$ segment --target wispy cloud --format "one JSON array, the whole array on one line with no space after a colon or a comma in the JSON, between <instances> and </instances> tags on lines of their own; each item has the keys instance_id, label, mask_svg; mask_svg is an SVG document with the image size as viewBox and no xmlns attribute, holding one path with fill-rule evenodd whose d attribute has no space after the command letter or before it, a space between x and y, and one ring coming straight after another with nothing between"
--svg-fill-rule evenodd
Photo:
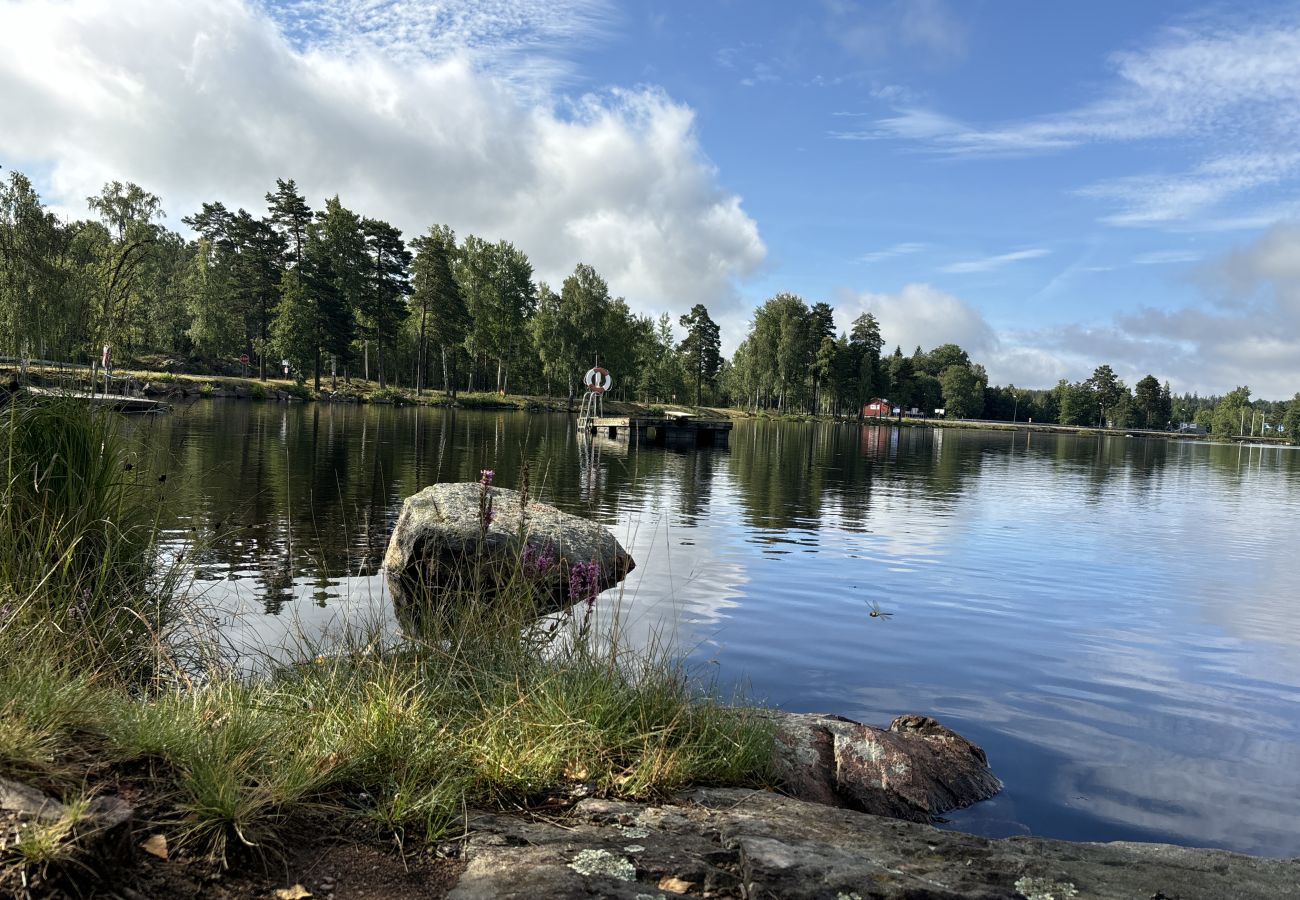
<instances>
[{"instance_id":1,"label":"wispy cloud","mask_svg":"<svg viewBox=\"0 0 1300 900\"><path fill-rule=\"evenodd\" d=\"M1139 265L1153 265L1187 263L1199 261L1202 257L1198 252L1186 250L1168 250L1164 251L1155 251L1139 254L1133 257L1132 262Z\"/></svg>"},{"instance_id":2,"label":"wispy cloud","mask_svg":"<svg viewBox=\"0 0 1300 900\"><path fill-rule=\"evenodd\" d=\"M1042 257L1047 255L1051 252L1045 248L1029 248L1007 253L954 263L941 267L940 272L956 274L979 273L990 271L1014 262Z\"/></svg>"},{"instance_id":3,"label":"wispy cloud","mask_svg":"<svg viewBox=\"0 0 1300 900\"><path fill-rule=\"evenodd\" d=\"M967 28L944 0L912 0L902 3L858 2L854 0L826 0L827 15L826 26L829 35L843 48L868 63L875 64L901 51L913 55L920 54L930 61L944 63L965 57L967 44Z\"/></svg>"},{"instance_id":4,"label":"wispy cloud","mask_svg":"<svg viewBox=\"0 0 1300 900\"><path fill-rule=\"evenodd\" d=\"M1113 79L1092 101L1070 110L993 125L972 124L937 109L910 104L855 129L832 132L831 137L858 140L902 140L921 144L938 155L975 158L1021 156L1065 151L1087 145L1159 141L1200 155L1200 160L1182 171L1141 174L1088 186L1081 194L1115 204L1119 209L1103 219L1111 225L1166 226L1203 215L1252 191L1289 182L1300 176L1300 103L1300 14L1280 18L1245 22L1207 19L1200 25L1165 29L1144 49L1112 54Z\"/></svg>"},{"instance_id":5,"label":"wispy cloud","mask_svg":"<svg viewBox=\"0 0 1300 900\"><path fill-rule=\"evenodd\" d=\"M1119 211L1103 218L1106 223L1128 226L1150 226L1183 221L1212 208L1230 198L1259 188L1278 184L1300 172L1300 152L1262 152L1221 156L1201 163L1189 171L1172 175L1143 175L1104 182L1079 190L1080 195L1115 201L1123 206Z\"/></svg>"},{"instance_id":6,"label":"wispy cloud","mask_svg":"<svg viewBox=\"0 0 1300 900\"><path fill-rule=\"evenodd\" d=\"M903 255L913 254L927 249L928 245L924 243L913 242L897 243L890 247L864 254L856 259L860 263L873 264L891 258Z\"/></svg>"},{"instance_id":7,"label":"wispy cloud","mask_svg":"<svg viewBox=\"0 0 1300 900\"><path fill-rule=\"evenodd\" d=\"M615 14L609 0L444 0L434 3L411 0L253 0L297 49L332 56L353 58L377 53L392 62L410 64L469 54L480 67L515 77L549 78L569 70L561 54L581 43L599 38L610 30Z\"/></svg>"}]
</instances>

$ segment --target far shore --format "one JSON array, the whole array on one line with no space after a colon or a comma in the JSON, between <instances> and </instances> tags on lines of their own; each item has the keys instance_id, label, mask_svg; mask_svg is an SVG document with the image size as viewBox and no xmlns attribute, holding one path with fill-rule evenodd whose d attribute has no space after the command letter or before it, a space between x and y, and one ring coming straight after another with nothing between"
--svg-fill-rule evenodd
<instances>
[{"instance_id":1,"label":"far shore","mask_svg":"<svg viewBox=\"0 0 1300 900\"><path fill-rule=\"evenodd\" d=\"M228 399L266 401L301 401L417 405L448 408L550 412L577 412L579 397L573 397L458 390L453 396L438 388L427 388L418 395L412 388L385 386L359 378L323 378L320 392L315 390L310 380L302 384L293 379L193 374L131 368L114 371L111 392L134 390L156 397L171 397L187 401L199 399ZM900 416L876 418L771 410L749 410L730 407L697 406L673 401L652 403L606 398L603 405L608 415L616 416L657 413L666 409L683 410L704 416L737 419L753 418L795 422L818 422L837 424L994 430L1229 443L1286 447L1291 443L1282 436L1201 434L1142 428L1118 428L1019 421ZM48 384L57 384L56 374L42 370L31 373ZM14 368L0 369L0 380L7 381L17 373Z\"/></svg>"}]
</instances>

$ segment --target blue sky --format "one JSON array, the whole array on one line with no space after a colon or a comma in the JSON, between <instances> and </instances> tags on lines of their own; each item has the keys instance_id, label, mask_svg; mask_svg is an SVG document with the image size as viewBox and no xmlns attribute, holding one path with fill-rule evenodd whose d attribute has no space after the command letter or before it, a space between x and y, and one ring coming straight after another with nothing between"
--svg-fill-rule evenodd
<instances>
[{"instance_id":1,"label":"blue sky","mask_svg":"<svg viewBox=\"0 0 1300 900\"><path fill-rule=\"evenodd\" d=\"M0 124L0 163L33 174L47 199L70 215L85 215L81 200L107 178L129 178L162 195L173 222L209 199L256 208L274 177L296 177L315 204L327 193L415 233L434 222L515 243L532 256L540 277L556 283L579 261L593 263L637 311L682 313L695 301L709 305L733 348L753 307L779 290L833 303L844 326L865 309L879 316L890 344L963 343L997 381L1036 387L1085 376L1105 361L1131 381L1150 371L1179 389L1218 392L1249 383L1259 396L1288 397L1300 388L1300 226L1300 4L962 2L602 2L598 0L387 0L121 2L0 0Z\"/></svg>"}]
</instances>

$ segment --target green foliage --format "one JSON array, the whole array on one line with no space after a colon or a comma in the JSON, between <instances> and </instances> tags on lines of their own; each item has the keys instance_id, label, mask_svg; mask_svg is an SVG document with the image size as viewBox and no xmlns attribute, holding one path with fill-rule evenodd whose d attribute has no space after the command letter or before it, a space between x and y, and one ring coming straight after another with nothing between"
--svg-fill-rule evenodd
<instances>
[{"instance_id":1,"label":"green foliage","mask_svg":"<svg viewBox=\"0 0 1300 900\"><path fill-rule=\"evenodd\" d=\"M452 262L457 253L454 234L448 226L430 226L428 233L412 242L416 252L413 267L413 302L419 314L412 319L417 325L417 393L421 393L428 381L428 345L430 341L439 348L443 391L454 397L460 350L468 334L469 313L452 269Z\"/></svg>"},{"instance_id":2,"label":"green foliage","mask_svg":"<svg viewBox=\"0 0 1300 900\"><path fill-rule=\"evenodd\" d=\"M970 418L980 416L984 406L984 390L987 381L982 372L969 365L954 363L943 370L940 376L940 383L942 388L944 407L948 416L959 418Z\"/></svg>"},{"instance_id":3,"label":"green foliage","mask_svg":"<svg viewBox=\"0 0 1300 900\"><path fill-rule=\"evenodd\" d=\"M1284 436L1293 444L1300 444L1300 392L1298 392L1287 405L1285 413L1281 421Z\"/></svg>"},{"instance_id":4,"label":"green foliage","mask_svg":"<svg viewBox=\"0 0 1300 900\"><path fill-rule=\"evenodd\" d=\"M686 336L678 347L688 370L694 376L695 388L695 403L697 407L701 402L701 391L704 383L711 382L716 377L721 364L720 349L721 345L719 328L709 315L706 307L702 304L696 304L689 313L680 318L679 323L686 331Z\"/></svg>"}]
</instances>

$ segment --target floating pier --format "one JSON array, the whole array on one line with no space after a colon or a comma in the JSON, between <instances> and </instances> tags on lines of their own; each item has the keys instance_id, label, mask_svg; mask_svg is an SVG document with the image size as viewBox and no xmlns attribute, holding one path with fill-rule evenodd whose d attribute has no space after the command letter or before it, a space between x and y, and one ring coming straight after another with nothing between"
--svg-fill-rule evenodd
<instances>
[{"instance_id":1,"label":"floating pier","mask_svg":"<svg viewBox=\"0 0 1300 900\"><path fill-rule=\"evenodd\" d=\"M579 426L591 434L616 439L623 435L631 443L651 444L676 447L728 447L733 422L728 419L698 416L685 412L669 411L661 414L646 414L612 417L592 417L579 420Z\"/></svg>"}]
</instances>

